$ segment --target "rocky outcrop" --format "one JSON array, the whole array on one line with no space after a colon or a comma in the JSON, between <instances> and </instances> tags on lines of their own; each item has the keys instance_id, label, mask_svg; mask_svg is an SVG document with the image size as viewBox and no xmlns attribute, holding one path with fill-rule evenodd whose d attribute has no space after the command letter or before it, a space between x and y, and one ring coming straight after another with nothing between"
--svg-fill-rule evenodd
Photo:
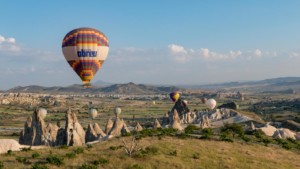
<instances>
[{"instance_id":1,"label":"rocky outcrop","mask_svg":"<svg viewBox=\"0 0 300 169\"><path fill-rule=\"evenodd\" d=\"M211 127L210 121L208 117L209 116L203 115L202 115L200 123L200 128L202 128L202 129Z\"/></svg>"},{"instance_id":2,"label":"rocky outcrop","mask_svg":"<svg viewBox=\"0 0 300 169\"><path fill-rule=\"evenodd\" d=\"M36 109L33 114L32 118L28 118L24 126L24 128L20 135L19 140L20 144L31 145L48 145L48 143L52 141L48 136L49 135L46 128L46 125L42 117L42 116L38 110L39 109Z\"/></svg>"},{"instance_id":3,"label":"rocky outcrop","mask_svg":"<svg viewBox=\"0 0 300 169\"><path fill-rule=\"evenodd\" d=\"M105 131L106 134L109 134L110 130L112 129L113 125L114 124L110 118L109 118L106 124Z\"/></svg>"},{"instance_id":4,"label":"rocky outcrop","mask_svg":"<svg viewBox=\"0 0 300 169\"><path fill-rule=\"evenodd\" d=\"M57 125L49 123L46 128L46 138L47 142L46 145L51 146L55 146L56 144L57 135L59 128Z\"/></svg>"},{"instance_id":5,"label":"rocky outcrop","mask_svg":"<svg viewBox=\"0 0 300 169\"><path fill-rule=\"evenodd\" d=\"M85 142L91 142L97 140L97 136L98 138L97 134L94 129L93 125L90 123L88 126L85 136Z\"/></svg>"},{"instance_id":6,"label":"rocky outcrop","mask_svg":"<svg viewBox=\"0 0 300 169\"><path fill-rule=\"evenodd\" d=\"M291 138L296 140L296 133L295 133L288 129L282 128L280 129L278 129L274 132L273 137L276 138L280 138L284 139Z\"/></svg>"},{"instance_id":7,"label":"rocky outcrop","mask_svg":"<svg viewBox=\"0 0 300 169\"><path fill-rule=\"evenodd\" d=\"M135 127L135 131L142 131L143 129L143 128L140 124L138 121Z\"/></svg>"},{"instance_id":8,"label":"rocky outcrop","mask_svg":"<svg viewBox=\"0 0 300 169\"><path fill-rule=\"evenodd\" d=\"M238 112L231 109L221 108L222 109L217 109L212 112L211 113L209 117L210 120L215 121L225 119L239 115L239 113Z\"/></svg>"},{"instance_id":9,"label":"rocky outcrop","mask_svg":"<svg viewBox=\"0 0 300 169\"><path fill-rule=\"evenodd\" d=\"M256 128L256 130L260 130L261 131L266 135L272 137L277 129L273 126L271 126L268 122L264 127L258 128Z\"/></svg>"},{"instance_id":10,"label":"rocky outcrop","mask_svg":"<svg viewBox=\"0 0 300 169\"><path fill-rule=\"evenodd\" d=\"M173 115L172 123L170 127L178 130L181 131L183 130L183 128L180 123L180 119L176 110L174 110Z\"/></svg>"},{"instance_id":11,"label":"rocky outcrop","mask_svg":"<svg viewBox=\"0 0 300 169\"><path fill-rule=\"evenodd\" d=\"M156 118L155 121L153 125L153 127L154 129L161 128L161 126L158 120Z\"/></svg>"},{"instance_id":12,"label":"rocky outcrop","mask_svg":"<svg viewBox=\"0 0 300 169\"><path fill-rule=\"evenodd\" d=\"M121 131L124 125L124 120L123 122L120 118L116 118L111 129L111 130L108 135L115 136L119 136L121 135Z\"/></svg>"},{"instance_id":13,"label":"rocky outcrop","mask_svg":"<svg viewBox=\"0 0 300 169\"><path fill-rule=\"evenodd\" d=\"M80 146L85 144L85 132L82 127L78 121L77 117L75 113L71 112L71 109L69 109L66 114L66 124L65 128L66 134L66 143L67 145L76 146Z\"/></svg>"}]
</instances>

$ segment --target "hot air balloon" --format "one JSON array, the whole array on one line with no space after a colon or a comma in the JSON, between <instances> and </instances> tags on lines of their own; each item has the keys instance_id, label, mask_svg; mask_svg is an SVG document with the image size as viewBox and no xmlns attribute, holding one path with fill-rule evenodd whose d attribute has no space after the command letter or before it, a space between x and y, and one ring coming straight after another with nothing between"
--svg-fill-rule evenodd
<instances>
[{"instance_id":1,"label":"hot air balloon","mask_svg":"<svg viewBox=\"0 0 300 169\"><path fill-rule=\"evenodd\" d=\"M94 119L97 117L98 113L96 109L91 109L93 108L89 109L89 112L88 112L91 118Z\"/></svg>"},{"instance_id":2,"label":"hot air balloon","mask_svg":"<svg viewBox=\"0 0 300 169\"><path fill-rule=\"evenodd\" d=\"M39 108L38 112L39 112L42 118L43 118L44 120L47 115L47 110L43 108Z\"/></svg>"},{"instance_id":3,"label":"hot air balloon","mask_svg":"<svg viewBox=\"0 0 300 169\"><path fill-rule=\"evenodd\" d=\"M216 100L214 99L208 99L206 103L207 107L211 110L213 110L217 104Z\"/></svg>"},{"instance_id":4,"label":"hot air balloon","mask_svg":"<svg viewBox=\"0 0 300 169\"><path fill-rule=\"evenodd\" d=\"M73 30L66 34L63 40L62 45L62 50L66 60L72 68L77 74L81 79L85 87L89 86L91 81L97 72L101 67L107 56L109 49L109 43L107 37L103 33L98 30L91 28L79 28Z\"/></svg>"},{"instance_id":5,"label":"hot air balloon","mask_svg":"<svg viewBox=\"0 0 300 169\"><path fill-rule=\"evenodd\" d=\"M172 101L174 102L178 101L178 100L180 97L180 93L177 91L170 93L169 95Z\"/></svg>"},{"instance_id":6,"label":"hot air balloon","mask_svg":"<svg viewBox=\"0 0 300 169\"><path fill-rule=\"evenodd\" d=\"M121 108L120 107L116 107L114 112L117 118L118 116L119 118L119 116L121 113Z\"/></svg>"}]
</instances>

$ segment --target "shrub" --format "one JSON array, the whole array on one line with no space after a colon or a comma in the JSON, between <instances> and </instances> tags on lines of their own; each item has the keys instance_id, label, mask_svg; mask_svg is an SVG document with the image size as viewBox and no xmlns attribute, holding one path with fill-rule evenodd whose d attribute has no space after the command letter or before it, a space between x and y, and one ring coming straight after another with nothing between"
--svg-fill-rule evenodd
<instances>
[{"instance_id":1,"label":"shrub","mask_svg":"<svg viewBox=\"0 0 300 169\"><path fill-rule=\"evenodd\" d=\"M77 154L79 154L84 153L84 149L80 147L77 148L73 151Z\"/></svg>"},{"instance_id":2,"label":"shrub","mask_svg":"<svg viewBox=\"0 0 300 169\"><path fill-rule=\"evenodd\" d=\"M133 165L126 168L127 169L143 169L143 167L137 164L135 164Z\"/></svg>"},{"instance_id":3,"label":"shrub","mask_svg":"<svg viewBox=\"0 0 300 169\"><path fill-rule=\"evenodd\" d=\"M72 152L70 153L66 153L66 155L65 156L70 159L75 158L76 157L76 153Z\"/></svg>"},{"instance_id":4,"label":"shrub","mask_svg":"<svg viewBox=\"0 0 300 169\"><path fill-rule=\"evenodd\" d=\"M267 145L272 142L272 140L268 138L263 138L262 141L263 142L265 146L269 146Z\"/></svg>"},{"instance_id":5,"label":"shrub","mask_svg":"<svg viewBox=\"0 0 300 169\"><path fill-rule=\"evenodd\" d=\"M244 131L242 126L240 124L234 123L231 124L225 123L223 127L221 128L221 132L226 132L232 135L233 138L235 138L235 136L237 133L240 137L244 135Z\"/></svg>"},{"instance_id":6,"label":"shrub","mask_svg":"<svg viewBox=\"0 0 300 169\"><path fill-rule=\"evenodd\" d=\"M250 142L251 140L251 138L247 136L243 135L242 137L241 135L241 139L245 141L246 142Z\"/></svg>"},{"instance_id":7,"label":"shrub","mask_svg":"<svg viewBox=\"0 0 300 169\"><path fill-rule=\"evenodd\" d=\"M213 133L213 132L211 128L206 128L202 130L202 137L201 135L200 139L210 139L212 137Z\"/></svg>"},{"instance_id":8,"label":"shrub","mask_svg":"<svg viewBox=\"0 0 300 169\"><path fill-rule=\"evenodd\" d=\"M18 156L17 158L16 156L16 160L21 163L25 164L29 164L30 162L27 158Z\"/></svg>"},{"instance_id":9,"label":"shrub","mask_svg":"<svg viewBox=\"0 0 300 169\"><path fill-rule=\"evenodd\" d=\"M194 153L192 157L194 159L199 159L200 158L200 154L198 153Z\"/></svg>"},{"instance_id":10,"label":"shrub","mask_svg":"<svg viewBox=\"0 0 300 169\"><path fill-rule=\"evenodd\" d=\"M220 139L221 141L234 142L232 138L230 138L230 136L228 132L223 132L222 134L221 132Z\"/></svg>"},{"instance_id":11,"label":"shrub","mask_svg":"<svg viewBox=\"0 0 300 169\"><path fill-rule=\"evenodd\" d=\"M40 157L40 154L36 152L32 154L32 158L35 158Z\"/></svg>"},{"instance_id":12,"label":"shrub","mask_svg":"<svg viewBox=\"0 0 300 169\"><path fill-rule=\"evenodd\" d=\"M172 156L177 156L177 150L173 150L175 151L172 151L168 154Z\"/></svg>"},{"instance_id":13,"label":"shrub","mask_svg":"<svg viewBox=\"0 0 300 169\"><path fill-rule=\"evenodd\" d=\"M142 149L135 154L135 157L143 157L149 155L155 155L159 153L159 149L158 148L153 146L148 146L150 147L146 147L145 149Z\"/></svg>"},{"instance_id":14,"label":"shrub","mask_svg":"<svg viewBox=\"0 0 300 169\"><path fill-rule=\"evenodd\" d=\"M21 147L21 151L26 151L24 152L31 151L31 147L26 148L26 147L22 148Z\"/></svg>"},{"instance_id":15,"label":"shrub","mask_svg":"<svg viewBox=\"0 0 300 169\"><path fill-rule=\"evenodd\" d=\"M107 159L103 158L99 158L98 160L93 161L93 164L97 166L97 165L101 164L104 165L102 164L107 164L109 161Z\"/></svg>"},{"instance_id":16,"label":"shrub","mask_svg":"<svg viewBox=\"0 0 300 169\"><path fill-rule=\"evenodd\" d=\"M80 169L97 169L97 166L88 164L83 164L83 165L78 168Z\"/></svg>"},{"instance_id":17,"label":"shrub","mask_svg":"<svg viewBox=\"0 0 300 169\"><path fill-rule=\"evenodd\" d=\"M185 133L188 134L193 134L195 130L200 130L200 128L194 125L188 125L184 130Z\"/></svg>"},{"instance_id":18,"label":"shrub","mask_svg":"<svg viewBox=\"0 0 300 169\"><path fill-rule=\"evenodd\" d=\"M58 149L68 149L70 147L66 145L62 145L58 147L60 148Z\"/></svg>"},{"instance_id":19,"label":"shrub","mask_svg":"<svg viewBox=\"0 0 300 169\"><path fill-rule=\"evenodd\" d=\"M64 159L65 158L61 157L55 155L51 155L47 157L46 160L48 163L53 164L59 166L63 164L63 161Z\"/></svg>"},{"instance_id":20,"label":"shrub","mask_svg":"<svg viewBox=\"0 0 300 169\"><path fill-rule=\"evenodd\" d=\"M109 149L112 150L117 150L122 148L124 146L120 145L118 146L110 146Z\"/></svg>"},{"instance_id":21,"label":"shrub","mask_svg":"<svg viewBox=\"0 0 300 169\"><path fill-rule=\"evenodd\" d=\"M36 164L32 165L31 169L48 169L48 167L44 165L38 163L34 163Z\"/></svg>"},{"instance_id":22,"label":"shrub","mask_svg":"<svg viewBox=\"0 0 300 169\"><path fill-rule=\"evenodd\" d=\"M93 148L93 145L91 144L87 144L87 148L89 149Z\"/></svg>"},{"instance_id":23,"label":"shrub","mask_svg":"<svg viewBox=\"0 0 300 169\"><path fill-rule=\"evenodd\" d=\"M13 155L12 150L8 150L6 155L10 156Z\"/></svg>"},{"instance_id":24,"label":"shrub","mask_svg":"<svg viewBox=\"0 0 300 169\"><path fill-rule=\"evenodd\" d=\"M4 167L4 165L2 161L0 161L0 169L3 169Z\"/></svg>"},{"instance_id":25,"label":"shrub","mask_svg":"<svg viewBox=\"0 0 300 169\"><path fill-rule=\"evenodd\" d=\"M278 138L275 139L275 140L277 143L278 144L282 146L284 148L288 150L290 150L292 147L292 145L288 142L285 140Z\"/></svg>"}]
</instances>

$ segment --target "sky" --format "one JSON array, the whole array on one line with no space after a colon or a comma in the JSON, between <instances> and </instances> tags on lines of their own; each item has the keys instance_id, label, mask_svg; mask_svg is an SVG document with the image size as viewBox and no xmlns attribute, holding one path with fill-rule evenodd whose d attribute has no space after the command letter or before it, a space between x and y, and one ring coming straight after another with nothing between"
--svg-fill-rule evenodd
<instances>
[{"instance_id":1,"label":"sky","mask_svg":"<svg viewBox=\"0 0 300 169\"><path fill-rule=\"evenodd\" d=\"M46 1L30 0L22 1L12 0L8 1L0 0L0 89L5 90L17 86L35 85L50 86L65 86L82 83L80 79L67 63L62 53L61 45L63 37L73 29L81 27L91 27L101 30L109 39L110 50L107 58L103 65L91 82L102 81L113 83L126 83L130 82L148 84L175 85L191 85L241 81L260 80L268 78L291 76L300 76L300 1L296 0L247 0L243 1L235 0L228 1L206 0L162 0L141 1L137 0L112 0L108 1L92 0L52 0Z\"/></svg>"}]
</instances>

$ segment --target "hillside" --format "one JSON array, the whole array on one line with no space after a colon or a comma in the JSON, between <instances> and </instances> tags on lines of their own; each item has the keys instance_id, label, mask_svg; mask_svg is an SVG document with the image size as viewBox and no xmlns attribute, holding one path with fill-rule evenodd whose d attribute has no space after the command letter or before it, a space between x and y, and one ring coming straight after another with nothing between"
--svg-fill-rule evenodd
<instances>
[{"instance_id":1,"label":"hillside","mask_svg":"<svg viewBox=\"0 0 300 169\"><path fill-rule=\"evenodd\" d=\"M179 90L179 88L172 86L168 87L158 86L154 86L139 84L135 84L131 82L130 83L124 84L116 84L104 87L94 86L91 88L84 89L83 86L79 85L73 85L65 87L46 87L33 85L29 86L25 86L23 87L21 86L15 87L6 91L7 92L20 93L18 92L39 93L50 93L54 94L63 93L79 93L100 94L166 94L171 92L175 90Z\"/></svg>"},{"instance_id":2,"label":"hillside","mask_svg":"<svg viewBox=\"0 0 300 169\"><path fill-rule=\"evenodd\" d=\"M270 168L299 168L300 155L296 152L286 150L282 148L272 145L266 146L242 142L228 143L230 142L213 141L194 139L182 139L171 137L165 137L161 138L153 137L147 137L139 141L139 147L144 149L144 153L138 155L131 158L127 156L123 148L121 147L122 143L121 138L117 138L107 141L95 144L89 148L85 147L82 152L80 148L74 147L67 147L39 150L33 150L26 152L13 152L13 155L0 155L0 158L6 168L28 168L37 162L44 164L50 168L77 168L84 165L98 164L99 168L121 168L138 169L142 168L146 169L157 168L204 168L209 169L224 168L228 168L232 169L237 168L259 169ZM63 164L59 166L52 164L47 164L46 158L52 154L60 157L64 157ZM25 164L21 162L17 162L16 158L28 160ZM40 156L33 158L31 154L39 154ZM124 138L129 145L129 137Z\"/></svg>"}]
</instances>

